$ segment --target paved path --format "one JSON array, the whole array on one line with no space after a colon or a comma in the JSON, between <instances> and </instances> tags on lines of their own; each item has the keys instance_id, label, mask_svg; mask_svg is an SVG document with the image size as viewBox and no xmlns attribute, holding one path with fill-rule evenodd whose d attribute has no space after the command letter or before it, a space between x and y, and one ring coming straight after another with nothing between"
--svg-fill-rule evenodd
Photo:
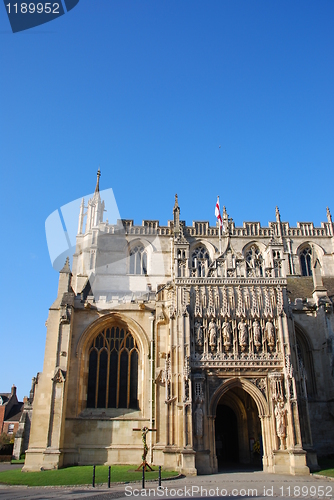
<instances>
[{"instance_id":1,"label":"paved path","mask_svg":"<svg viewBox=\"0 0 334 500\"><path fill-rule=\"evenodd\" d=\"M5 462L7 463L0 463L0 472L3 471L11 470L21 468L23 467L23 464L12 464L9 462Z\"/></svg>"},{"instance_id":2,"label":"paved path","mask_svg":"<svg viewBox=\"0 0 334 500\"><path fill-rule=\"evenodd\" d=\"M267 500L271 497L287 500L306 499L315 499L329 500L334 498L334 481L328 478L323 478L319 476L295 476L268 474L261 472L230 472L211 475L203 475L195 477L183 477L178 479L163 481L161 490L157 492L157 482L146 482L146 491L141 490L141 482L119 485L113 485L109 490L105 485L94 487L42 487L38 488L18 486L7 487L0 485L0 500L51 500L55 499L72 500L109 500L120 498L135 500L135 498L166 499L193 498L207 498L220 499L224 497L236 498L236 500L253 498Z\"/></svg>"}]
</instances>

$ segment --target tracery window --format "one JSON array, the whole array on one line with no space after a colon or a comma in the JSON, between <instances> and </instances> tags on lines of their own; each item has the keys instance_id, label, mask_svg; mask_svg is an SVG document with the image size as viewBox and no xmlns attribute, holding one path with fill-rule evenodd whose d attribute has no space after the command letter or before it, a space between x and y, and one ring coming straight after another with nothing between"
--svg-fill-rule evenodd
<instances>
[{"instance_id":1,"label":"tracery window","mask_svg":"<svg viewBox=\"0 0 334 500\"><path fill-rule=\"evenodd\" d=\"M207 249L203 246L199 246L193 251L192 256L192 262L193 274L194 274L198 277L205 277L206 273L206 269L208 268L210 258Z\"/></svg>"},{"instance_id":2,"label":"tracery window","mask_svg":"<svg viewBox=\"0 0 334 500\"><path fill-rule=\"evenodd\" d=\"M312 276L312 269L311 265L312 259L312 250L310 246L306 246L300 253L300 257L301 271L303 276Z\"/></svg>"},{"instance_id":3,"label":"tracery window","mask_svg":"<svg viewBox=\"0 0 334 500\"><path fill-rule=\"evenodd\" d=\"M261 253L259 249L256 245L252 245L248 250L245 255L247 274L250 277L263 276L263 258Z\"/></svg>"},{"instance_id":4,"label":"tracery window","mask_svg":"<svg viewBox=\"0 0 334 500\"><path fill-rule=\"evenodd\" d=\"M138 408L138 346L132 334L122 326L112 326L102 330L92 341L89 351L89 369L87 395L87 408Z\"/></svg>"},{"instance_id":5,"label":"tracery window","mask_svg":"<svg viewBox=\"0 0 334 500\"><path fill-rule=\"evenodd\" d=\"M132 274L140 275L142 274L146 275L147 273L147 253L145 249L142 245L138 245L130 250L130 260L129 273Z\"/></svg>"}]
</instances>

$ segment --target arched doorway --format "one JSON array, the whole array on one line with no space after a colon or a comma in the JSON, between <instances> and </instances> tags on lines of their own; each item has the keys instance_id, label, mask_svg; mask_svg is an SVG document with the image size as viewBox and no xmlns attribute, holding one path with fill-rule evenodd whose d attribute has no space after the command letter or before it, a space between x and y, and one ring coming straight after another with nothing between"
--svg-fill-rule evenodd
<instances>
[{"instance_id":1,"label":"arched doorway","mask_svg":"<svg viewBox=\"0 0 334 500\"><path fill-rule=\"evenodd\" d=\"M222 470L228 468L245 467L258 470L262 468L262 457L263 453L261 423L257 406L252 396L240 386L234 386L222 394L216 405L215 418L215 450L217 461L218 470Z\"/></svg>"}]
</instances>

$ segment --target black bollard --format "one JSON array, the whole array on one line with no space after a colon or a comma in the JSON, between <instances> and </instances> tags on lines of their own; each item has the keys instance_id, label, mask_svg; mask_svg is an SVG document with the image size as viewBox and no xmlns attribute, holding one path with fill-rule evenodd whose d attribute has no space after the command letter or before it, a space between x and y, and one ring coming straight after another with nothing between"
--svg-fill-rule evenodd
<instances>
[{"instance_id":1,"label":"black bollard","mask_svg":"<svg viewBox=\"0 0 334 500\"><path fill-rule=\"evenodd\" d=\"M108 488L110 488L111 478L111 466L109 466L108 469Z\"/></svg>"},{"instance_id":2,"label":"black bollard","mask_svg":"<svg viewBox=\"0 0 334 500\"><path fill-rule=\"evenodd\" d=\"M159 487L161 487L161 466L159 466Z\"/></svg>"},{"instance_id":3,"label":"black bollard","mask_svg":"<svg viewBox=\"0 0 334 500\"><path fill-rule=\"evenodd\" d=\"M145 489L145 466L143 466L142 469L142 489Z\"/></svg>"},{"instance_id":4,"label":"black bollard","mask_svg":"<svg viewBox=\"0 0 334 500\"><path fill-rule=\"evenodd\" d=\"M93 474L92 483L92 487L95 487L95 467L97 466L93 465Z\"/></svg>"}]
</instances>

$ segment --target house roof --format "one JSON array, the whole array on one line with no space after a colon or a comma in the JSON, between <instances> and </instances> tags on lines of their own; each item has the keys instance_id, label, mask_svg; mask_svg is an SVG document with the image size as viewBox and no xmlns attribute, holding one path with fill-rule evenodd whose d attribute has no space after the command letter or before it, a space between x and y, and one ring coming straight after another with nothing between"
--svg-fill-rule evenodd
<instances>
[{"instance_id":1,"label":"house roof","mask_svg":"<svg viewBox=\"0 0 334 500\"><path fill-rule=\"evenodd\" d=\"M19 402L12 407L8 415L5 420L6 422L10 421L11 422L16 422L20 421L21 416L23 412L24 404L23 402Z\"/></svg>"}]
</instances>

